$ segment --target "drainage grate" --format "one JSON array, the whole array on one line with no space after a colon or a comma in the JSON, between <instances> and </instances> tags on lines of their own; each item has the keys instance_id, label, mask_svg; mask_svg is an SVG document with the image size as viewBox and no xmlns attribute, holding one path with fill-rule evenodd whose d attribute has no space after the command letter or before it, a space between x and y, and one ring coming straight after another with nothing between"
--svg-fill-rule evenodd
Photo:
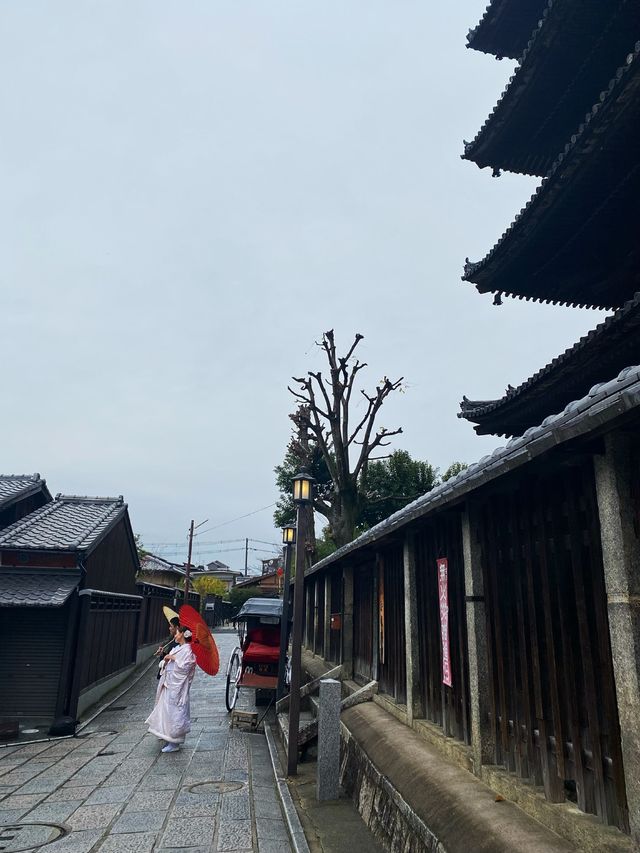
<instances>
[{"instance_id":1,"label":"drainage grate","mask_svg":"<svg viewBox=\"0 0 640 853\"><path fill-rule=\"evenodd\" d=\"M0 826L0 853L15 853L34 850L44 846L65 836L67 832L63 827L55 824L37 823L25 823Z\"/></svg>"},{"instance_id":2,"label":"drainage grate","mask_svg":"<svg viewBox=\"0 0 640 853\"><path fill-rule=\"evenodd\" d=\"M190 792L199 794L212 793L217 793L224 794L242 789L245 785L245 783L228 781L204 781L206 782L197 783L189 787Z\"/></svg>"}]
</instances>

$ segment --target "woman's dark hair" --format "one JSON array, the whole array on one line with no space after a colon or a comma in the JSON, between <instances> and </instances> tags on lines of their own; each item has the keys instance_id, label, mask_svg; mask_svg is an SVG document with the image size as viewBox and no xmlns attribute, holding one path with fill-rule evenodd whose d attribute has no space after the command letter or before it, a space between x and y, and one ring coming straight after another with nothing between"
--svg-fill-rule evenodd
<instances>
[{"instance_id":1,"label":"woman's dark hair","mask_svg":"<svg viewBox=\"0 0 640 853\"><path fill-rule=\"evenodd\" d=\"M183 634L187 631L189 631L190 635L191 636L185 637L185 642L190 643L192 642L191 630L187 626L181 625L182 626L178 626L178 630Z\"/></svg>"},{"instance_id":2,"label":"woman's dark hair","mask_svg":"<svg viewBox=\"0 0 640 853\"><path fill-rule=\"evenodd\" d=\"M178 628L180 627L179 622L179 618L177 617L172 617L170 620L170 624L175 627Z\"/></svg>"}]
</instances>

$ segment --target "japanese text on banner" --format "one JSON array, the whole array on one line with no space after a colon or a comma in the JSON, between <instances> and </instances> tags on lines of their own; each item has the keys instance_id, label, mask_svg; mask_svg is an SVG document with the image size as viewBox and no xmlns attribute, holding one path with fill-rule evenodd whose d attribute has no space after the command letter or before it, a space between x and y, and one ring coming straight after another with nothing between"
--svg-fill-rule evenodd
<instances>
[{"instance_id":1,"label":"japanese text on banner","mask_svg":"<svg viewBox=\"0 0 640 853\"><path fill-rule=\"evenodd\" d=\"M439 606L441 629L442 651L442 683L450 687L453 687L451 669L449 635L449 621L448 616L449 612L448 599L448 558L441 558L437 560L438 576Z\"/></svg>"}]
</instances>

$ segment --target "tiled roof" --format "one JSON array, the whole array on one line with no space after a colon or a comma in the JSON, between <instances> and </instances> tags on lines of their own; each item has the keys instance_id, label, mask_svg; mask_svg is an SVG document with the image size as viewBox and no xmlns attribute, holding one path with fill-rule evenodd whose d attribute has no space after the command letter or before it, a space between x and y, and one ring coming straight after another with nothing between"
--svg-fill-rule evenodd
<instances>
[{"instance_id":1,"label":"tiled roof","mask_svg":"<svg viewBox=\"0 0 640 853\"><path fill-rule=\"evenodd\" d=\"M121 497L86 497L57 495L54 500L0 532L0 549L39 550L74 550L87 551L97 544L126 511L126 505Z\"/></svg>"},{"instance_id":2,"label":"tiled roof","mask_svg":"<svg viewBox=\"0 0 640 853\"><path fill-rule=\"evenodd\" d=\"M481 425L475 428L478 434L519 435L554 410L553 406L564 405L593 385L623 368L625 364L640 358L640 292L635 297L531 377L517 387L509 387L502 399L473 401L464 397L458 417Z\"/></svg>"},{"instance_id":3,"label":"tiled roof","mask_svg":"<svg viewBox=\"0 0 640 853\"><path fill-rule=\"evenodd\" d=\"M626 174L612 174L612 170L626 167L620 140L629 138L629 125L637 120L640 79L640 44L638 40L634 48L554 163L548 174L529 201L486 256L479 262L466 261L462 280L474 282L480 292L497 292L537 301L611 309L621 306L634 293L632 271L625 269L615 278L612 262L624 263L628 253L614 251L613 238L624 240L631 225L627 208L635 203L638 163ZM596 261L606 250L594 244L597 238L607 242L608 249L614 256L607 266L608 275L604 281ZM627 151L629 157L635 156L636 150L628 140ZM569 261L561 254L573 252L569 274ZM623 298L622 288L633 287ZM612 280L620 292L611 292ZM586 212L584 195L590 193Z\"/></svg>"},{"instance_id":4,"label":"tiled roof","mask_svg":"<svg viewBox=\"0 0 640 853\"><path fill-rule=\"evenodd\" d=\"M141 561L141 572L148 571L148 572L157 571L170 572L185 576L185 569L163 558L153 554L146 554Z\"/></svg>"},{"instance_id":5,"label":"tiled roof","mask_svg":"<svg viewBox=\"0 0 640 853\"><path fill-rule=\"evenodd\" d=\"M509 80L500 98L473 141L465 144L464 157L483 167L544 176L599 94L633 47L638 34L638 5L620 1L604 4L599 0L549 0L519 60L519 65Z\"/></svg>"},{"instance_id":6,"label":"tiled roof","mask_svg":"<svg viewBox=\"0 0 640 853\"><path fill-rule=\"evenodd\" d=\"M48 569L16 571L0 569L0 607L58 607L63 605L77 586L80 580L80 572L58 572Z\"/></svg>"},{"instance_id":7,"label":"tiled roof","mask_svg":"<svg viewBox=\"0 0 640 853\"><path fill-rule=\"evenodd\" d=\"M25 474L16 475L0 474L0 508L15 501L38 491L44 487L46 490L46 481L42 479L38 473L29 475Z\"/></svg>"},{"instance_id":8,"label":"tiled roof","mask_svg":"<svg viewBox=\"0 0 640 853\"><path fill-rule=\"evenodd\" d=\"M519 58L548 0L493 0L486 8L482 18L476 27L470 30L467 37L467 47L501 57Z\"/></svg>"},{"instance_id":9,"label":"tiled roof","mask_svg":"<svg viewBox=\"0 0 640 853\"><path fill-rule=\"evenodd\" d=\"M538 426L530 428L521 437L512 439L504 446L498 448L461 472L411 503L311 567L308 574L312 574L330 565L354 552L383 538L411 522L447 505L452 505L477 488L538 457L553 447L588 434L630 411L640 409L640 365L624 368L615 379L594 386L586 396L567 405L562 412L549 416Z\"/></svg>"}]
</instances>

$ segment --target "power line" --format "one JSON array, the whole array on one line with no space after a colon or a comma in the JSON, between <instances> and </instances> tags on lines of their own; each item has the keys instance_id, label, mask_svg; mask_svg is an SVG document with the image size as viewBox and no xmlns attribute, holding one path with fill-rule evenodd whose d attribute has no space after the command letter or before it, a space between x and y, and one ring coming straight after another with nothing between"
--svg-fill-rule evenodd
<instances>
[{"instance_id":1,"label":"power line","mask_svg":"<svg viewBox=\"0 0 640 853\"><path fill-rule=\"evenodd\" d=\"M242 515L238 517L211 527L201 532L202 533L208 532L219 528L251 516L271 508L277 504L275 502L271 504L255 510L246 514Z\"/></svg>"}]
</instances>

